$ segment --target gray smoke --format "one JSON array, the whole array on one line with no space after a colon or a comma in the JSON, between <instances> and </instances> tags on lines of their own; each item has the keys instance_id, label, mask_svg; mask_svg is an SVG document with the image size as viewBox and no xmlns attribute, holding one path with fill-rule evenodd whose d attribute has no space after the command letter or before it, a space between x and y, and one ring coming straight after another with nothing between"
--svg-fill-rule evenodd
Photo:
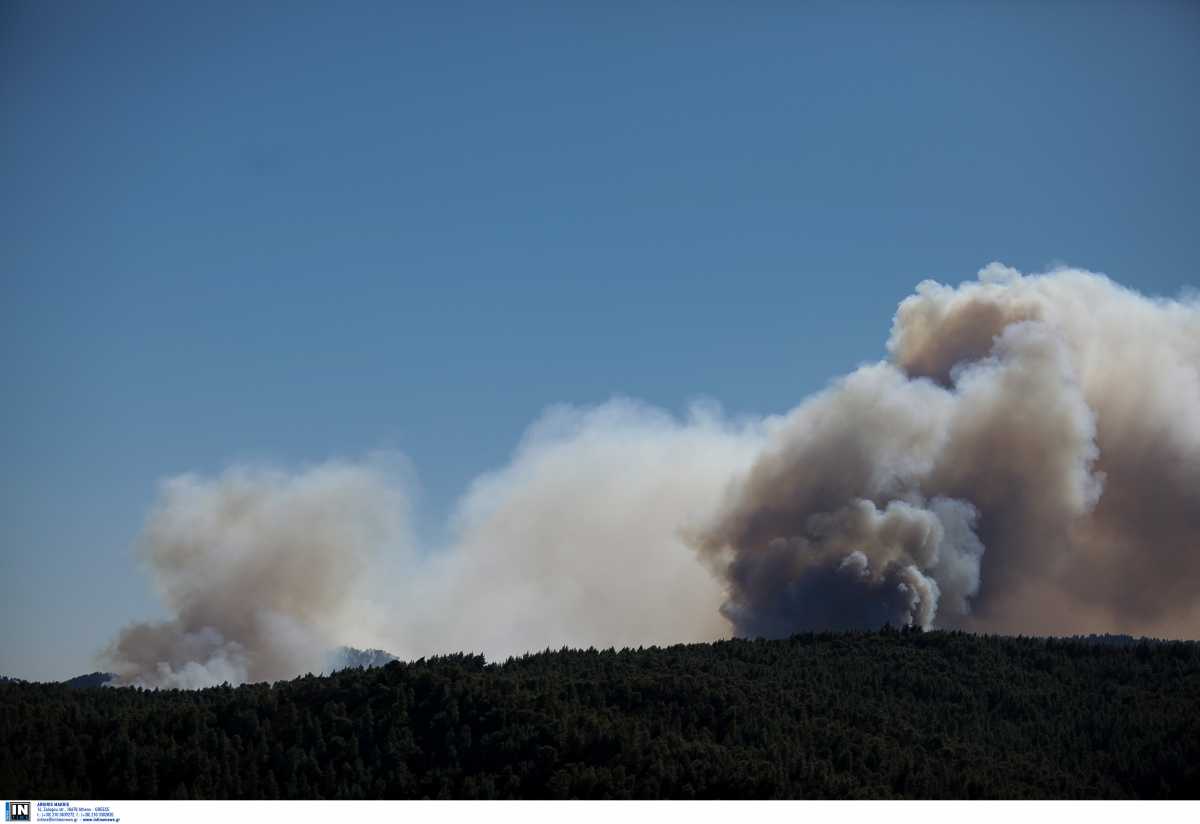
<instances>
[{"instance_id":1,"label":"gray smoke","mask_svg":"<svg viewBox=\"0 0 1200 824\"><path fill-rule=\"evenodd\" d=\"M190 687L278 679L329 668L330 651L340 645L381 648L405 658L450 651L481 651L494 658L548 647L628 645L711 639L729 631L719 612L723 589L681 537L681 526L700 524L717 506L731 476L749 466L763 440L757 424L730 425L712 407L697 406L684 421L633 401L615 400L592 409L554 408L529 429L507 467L476 479L454 513L449 546L414 552L407 522L407 491L388 474L354 464L331 464L289 473L240 466L212 480L187 476L168 481L140 541L141 553L173 619L127 627L105 655L105 665L125 682L157 687Z\"/></svg>"},{"instance_id":2,"label":"gray smoke","mask_svg":"<svg viewBox=\"0 0 1200 824\"><path fill-rule=\"evenodd\" d=\"M264 469L234 468L214 480L185 475L165 482L139 542L139 554L150 571L172 618L166 622L137 624L123 629L104 657L120 683L162 687L193 687L285 678L326 667L328 651L348 635L363 635L372 623L364 573L382 550L404 542L407 502L400 489L380 468L330 462L293 475Z\"/></svg>"},{"instance_id":3,"label":"gray smoke","mask_svg":"<svg viewBox=\"0 0 1200 824\"><path fill-rule=\"evenodd\" d=\"M888 344L889 361L860 368L789 413L696 544L729 584L723 611L739 634L777 636L803 629L877 627L883 622L1040 634L1110 631L1180 637L1197 635L1200 600L1200 310L1195 301L1151 300L1093 273L1065 269L1030 278L993 263L975 281L954 289L927 281L899 307Z\"/></svg>"},{"instance_id":4,"label":"gray smoke","mask_svg":"<svg viewBox=\"0 0 1200 824\"><path fill-rule=\"evenodd\" d=\"M409 536L407 488L375 464L332 463L292 473L240 466L214 479L186 476L167 481L138 546L171 615L166 622L128 626L108 650L107 663L127 683L174 687L275 679L324 668L330 650L342 645L383 648L404 657L466 649L497 657L546 647L667 643L738 635L781 636L802 630L903 624L1045 634L1116 632L1185 638L1200 635L1200 303L1145 298L1095 274L1066 268L1030 278L995 263L957 289L926 281L897 309L885 361L861 367L783 416L729 423L713 408L698 406L683 420L626 399L587 409L553 408L527 432L508 465L475 481L456 509L448 545L418 552Z\"/></svg>"}]
</instances>

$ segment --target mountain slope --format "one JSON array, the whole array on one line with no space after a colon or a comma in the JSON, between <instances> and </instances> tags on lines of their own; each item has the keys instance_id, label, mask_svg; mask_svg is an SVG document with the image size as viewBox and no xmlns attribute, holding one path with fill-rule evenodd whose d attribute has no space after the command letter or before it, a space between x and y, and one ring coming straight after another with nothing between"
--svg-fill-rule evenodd
<instances>
[{"instance_id":1,"label":"mountain slope","mask_svg":"<svg viewBox=\"0 0 1200 824\"><path fill-rule=\"evenodd\" d=\"M10 796L121 797L469 797L1187 797L1200 783L1200 644L1178 642L1115 647L1068 640L980 637L957 633L889 632L803 635L783 641L736 641L636 650L547 652L488 666L480 656L458 655L269 684L195 691L81 690L46 684L0 684L0 778L0 791Z\"/></svg>"},{"instance_id":2,"label":"mountain slope","mask_svg":"<svg viewBox=\"0 0 1200 824\"><path fill-rule=\"evenodd\" d=\"M379 649L359 649L354 647L344 646L336 649L329 657L329 664L328 669L332 672L345 669L373 668L383 666L397 660L396 656Z\"/></svg>"},{"instance_id":3,"label":"mountain slope","mask_svg":"<svg viewBox=\"0 0 1200 824\"><path fill-rule=\"evenodd\" d=\"M116 678L115 674L103 672L94 672L92 673L73 677L62 682L66 686L74 688L92 688L105 686L111 682Z\"/></svg>"}]
</instances>

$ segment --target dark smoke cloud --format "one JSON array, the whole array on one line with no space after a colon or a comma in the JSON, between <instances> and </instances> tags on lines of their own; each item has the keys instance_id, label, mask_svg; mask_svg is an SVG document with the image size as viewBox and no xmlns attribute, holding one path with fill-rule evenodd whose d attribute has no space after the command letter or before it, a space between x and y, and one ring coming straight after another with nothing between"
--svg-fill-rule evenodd
<instances>
[{"instance_id":1,"label":"dark smoke cloud","mask_svg":"<svg viewBox=\"0 0 1200 824\"><path fill-rule=\"evenodd\" d=\"M1200 599L1200 309L1194 301L1149 300L1092 273L1066 269L1030 278L993 263L977 281L953 289L928 281L900 305L888 345L889 361L859 369L791 412L696 543L729 583L724 612L740 634L776 636L811 628L877 626L883 621L1007 632L1063 633L1107 630L1195 637Z\"/></svg>"},{"instance_id":2,"label":"dark smoke cloud","mask_svg":"<svg viewBox=\"0 0 1200 824\"><path fill-rule=\"evenodd\" d=\"M420 553L409 537L406 490L373 463L332 463L291 473L240 466L214 479L185 476L167 482L144 531L139 549L171 615L167 621L126 627L106 655L123 682L172 687L274 679L321 669L336 646L381 647L404 657L464 649L494 657L548 647L628 645L714 639L728 635L783 636L800 630L905 624L1038 634L1112 632L1178 637L1200 636L1200 303L1145 298L1093 273L1066 269L1028 278L995 263L957 289L926 281L897 309L885 361L861 367L782 416L730 424L715 409L699 406L684 420L623 399L589 409L554 408L530 429L508 465L475 481L455 512L449 545Z\"/></svg>"}]
</instances>

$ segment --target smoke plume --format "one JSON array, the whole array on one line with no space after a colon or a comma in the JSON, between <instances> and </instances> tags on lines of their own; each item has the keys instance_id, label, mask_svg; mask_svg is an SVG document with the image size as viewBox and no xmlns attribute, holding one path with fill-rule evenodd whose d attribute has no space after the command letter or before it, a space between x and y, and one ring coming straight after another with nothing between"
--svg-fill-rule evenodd
<instances>
[{"instance_id":1,"label":"smoke plume","mask_svg":"<svg viewBox=\"0 0 1200 824\"><path fill-rule=\"evenodd\" d=\"M926 281L898 307L883 362L862 366L782 416L730 423L716 409L698 406L683 420L632 401L617 400L592 409L553 408L528 431L508 465L475 481L455 510L449 545L418 551L412 546L405 486L370 464L328 464L293 473L241 467L209 480L186 476L166 482L139 545L172 618L124 629L107 654L124 682L168 687L276 679L318 668L335 645L382 646L403 657L466 649L496 657L549 646L665 643L739 635L776 637L807 629L877 627L885 622L1013 633L1120 632L1194 638L1200 629L1200 303L1146 298L1093 273L1065 268L1031 277L995 263L957 289Z\"/></svg>"},{"instance_id":2,"label":"smoke plume","mask_svg":"<svg viewBox=\"0 0 1200 824\"><path fill-rule=\"evenodd\" d=\"M278 679L323 669L328 651L346 637L363 635L370 619L365 599L364 574L383 547L394 546L405 538L406 497L383 471L367 466L330 463L293 475L261 469L234 468L212 481L184 475L164 482L159 503L149 517L138 548L173 619L165 622L137 624L124 629L104 656L120 682L162 687L191 687Z\"/></svg>"},{"instance_id":3,"label":"smoke plume","mask_svg":"<svg viewBox=\"0 0 1200 824\"><path fill-rule=\"evenodd\" d=\"M889 361L861 368L790 412L697 543L722 572L729 589L723 611L739 634L775 636L810 628L878 626L882 621L1016 633L1068 633L1110 630L1173 636L1196 634L1200 584L1200 308L1195 303L1147 299L1092 273L1066 269L1031 278L994 263L957 290L928 281L899 306L888 345Z\"/></svg>"},{"instance_id":4,"label":"smoke plume","mask_svg":"<svg viewBox=\"0 0 1200 824\"><path fill-rule=\"evenodd\" d=\"M456 508L450 545L419 553L410 546L405 490L386 474L348 464L323 465L293 474L242 467L210 481L187 476L168 481L142 536L141 553L175 619L125 628L107 655L106 664L126 683L165 687L280 679L328 667L328 651L335 646L381 647L406 658L447 651L480 650L493 657L564 645L629 645L711 639L728 633L719 612L724 590L681 537L681 526L700 524L719 503L730 477L750 466L762 440L757 424L725 424L716 409L697 405L684 421L633 401L615 400L593 409L554 408L528 430L507 468L478 478Z\"/></svg>"}]
</instances>

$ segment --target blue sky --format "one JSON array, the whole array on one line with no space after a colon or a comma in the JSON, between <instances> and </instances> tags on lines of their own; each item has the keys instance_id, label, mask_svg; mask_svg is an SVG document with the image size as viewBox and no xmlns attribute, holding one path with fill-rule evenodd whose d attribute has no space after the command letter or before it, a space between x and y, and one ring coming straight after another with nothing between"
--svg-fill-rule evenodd
<instances>
[{"instance_id":1,"label":"blue sky","mask_svg":"<svg viewBox=\"0 0 1200 824\"><path fill-rule=\"evenodd\" d=\"M1059 261L1100 271L1142 291L1170 296L1195 285L1200 248L1200 8L1192 3L570 4L6 3L0 13L0 346L5 403L0 408L0 672L46 679L79 673L121 624L161 612L129 549L163 476L216 471L239 459L293 465L396 448L411 458L422 487L421 523L433 535L470 479L504 463L526 426L552 403L587 404L626 394L678 412L696 397L716 398L732 414L780 412L859 362L880 358L895 304L926 276L957 283L994 259L1030 272Z\"/></svg>"}]
</instances>

